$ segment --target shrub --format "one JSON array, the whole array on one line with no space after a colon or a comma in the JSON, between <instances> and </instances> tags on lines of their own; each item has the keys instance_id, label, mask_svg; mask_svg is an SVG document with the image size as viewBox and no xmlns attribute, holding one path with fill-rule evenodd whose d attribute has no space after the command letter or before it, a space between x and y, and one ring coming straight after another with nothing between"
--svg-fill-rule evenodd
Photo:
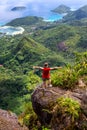
<instances>
[{"instance_id":1,"label":"shrub","mask_svg":"<svg viewBox=\"0 0 87 130\"><path fill-rule=\"evenodd\" d=\"M66 114L66 116L70 116L72 120L72 123L75 119L79 118L80 106L80 104L76 101L70 98L61 97L61 99L60 97L57 101L58 105L57 109L58 107L57 111L59 112L57 113Z\"/></svg>"},{"instance_id":2,"label":"shrub","mask_svg":"<svg viewBox=\"0 0 87 130\"><path fill-rule=\"evenodd\" d=\"M58 86L66 89L71 89L75 87L79 76L79 73L75 71L75 70L70 68L69 66L68 68L64 68L60 71L57 71L52 74L52 83L54 86Z\"/></svg>"},{"instance_id":3,"label":"shrub","mask_svg":"<svg viewBox=\"0 0 87 130\"><path fill-rule=\"evenodd\" d=\"M37 130L37 124L38 120L37 116L33 110L32 106L29 102L29 104L26 104L25 108L26 106L25 112L20 115L18 119L19 119L19 122L22 126L24 124L30 129Z\"/></svg>"},{"instance_id":4,"label":"shrub","mask_svg":"<svg viewBox=\"0 0 87 130\"><path fill-rule=\"evenodd\" d=\"M51 130L47 128L43 126L42 126L42 130Z\"/></svg>"},{"instance_id":5,"label":"shrub","mask_svg":"<svg viewBox=\"0 0 87 130\"><path fill-rule=\"evenodd\" d=\"M80 76L87 75L87 52L83 52L85 53L75 53L75 58L76 62L74 68L77 73L78 71Z\"/></svg>"}]
</instances>

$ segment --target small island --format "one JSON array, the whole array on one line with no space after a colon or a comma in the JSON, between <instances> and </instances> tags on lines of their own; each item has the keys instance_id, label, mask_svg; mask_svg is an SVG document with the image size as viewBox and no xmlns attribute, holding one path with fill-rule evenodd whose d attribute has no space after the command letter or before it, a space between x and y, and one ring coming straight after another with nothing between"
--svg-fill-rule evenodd
<instances>
[{"instance_id":1,"label":"small island","mask_svg":"<svg viewBox=\"0 0 87 130\"><path fill-rule=\"evenodd\" d=\"M11 11L18 11L25 10L27 8L24 6L18 6L13 8L12 7Z\"/></svg>"},{"instance_id":2,"label":"small island","mask_svg":"<svg viewBox=\"0 0 87 130\"><path fill-rule=\"evenodd\" d=\"M71 11L70 7L63 5L59 5L58 7L51 11L53 12L61 14L70 12Z\"/></svg>"}]
</instances>

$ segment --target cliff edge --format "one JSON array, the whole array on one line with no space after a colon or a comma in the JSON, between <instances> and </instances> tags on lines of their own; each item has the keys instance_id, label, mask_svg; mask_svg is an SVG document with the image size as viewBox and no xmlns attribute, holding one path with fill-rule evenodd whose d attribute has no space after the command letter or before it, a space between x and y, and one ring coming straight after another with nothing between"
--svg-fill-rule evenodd
<instances>
[{"instance_id":1,"label":"cliff edge","mask_svg":"<svg viewBox=\"0 0 87 130\"><path fill-rule=\"evenodd\" d=\"M50 130L78 130L87 130L87 86L83 87L80 87L73 90L72 91L68 90L69 91L60 88L58 87L49 87L45 89L41 87L37 87L33 93L31 97L32 101L33 108L38 117L39 120L42 126L44 126L48 128L50 128ZM68 105L67 103L68 101ZM61 100L62 99L64 100Z\"/></svg>"}]
</instances>

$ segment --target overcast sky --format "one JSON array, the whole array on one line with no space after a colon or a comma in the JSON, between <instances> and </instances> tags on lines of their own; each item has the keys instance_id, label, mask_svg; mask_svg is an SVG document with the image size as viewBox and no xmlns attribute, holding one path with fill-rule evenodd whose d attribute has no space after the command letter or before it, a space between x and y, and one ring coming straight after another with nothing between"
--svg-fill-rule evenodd
<instances>
[{"instance_id":1,"label":"overcast sky","mask_svg":"<svg viewBox=\"0 0 87 130\"><path fill-rule=\"evenodd\" d=\"M11 11L12 8L16 6L25 6L29 8L32 8L32 10L37 11L39 11L40 8L40 10L43 9L41 10L49 9L53 9L57 7L61 4L67 5L68 6L74 9L77 9L87 4L87 0L0 0L0 22L4 20L2 19L6 19L10 20L8 19L18 17L20 16L20 18L23 14L19 12L18 13L12 12Z\"/></svg>"},{"instance_id":2,"label":"overcast sky","mask_svg":"<svg viewBox=\"0 0 87 130\"><path fill-rule=\"evenodd\" d=\"M0 0L0 6L2 6L4 8L11 6L25 5L26 5L33 2L33 3L37 4L41 3L45 5L46 6L52 6L50 7L55 6L62 4L67 5L74 8L77 8L87 4L87 0Z\"/></svg>"}]
</instances>

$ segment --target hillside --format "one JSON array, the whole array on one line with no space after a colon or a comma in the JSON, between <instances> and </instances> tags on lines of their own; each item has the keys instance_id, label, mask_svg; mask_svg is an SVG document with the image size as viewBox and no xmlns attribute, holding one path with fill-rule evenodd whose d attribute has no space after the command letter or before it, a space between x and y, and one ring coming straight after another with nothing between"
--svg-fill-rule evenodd
<instances>
[{"instance_id":1,"label":"hillside","mask_svg":"<svg viewBox=\"0 0 87 130\"><path fill-rule=\"evenodd\" d=\"M65 23L69 24L67 25L78 26L87 26L87 18L83 18L79 20L66 21Z\"/></svg>"},{"instance_id":2,"label":"hillside","mask_svg":"<svg viewBox=\"0 0 87 130\"><path fill-rule=\"evenodd\" d=\"M42 56L44 54L40 55L38 48L37 53L35 50L30 53L32 53L36 55L38 60L36 61L41 61L41 62L36 62L35 64L39 63L40 64L47 60L45 59L48 58L49 60L50 65L51 63L51 61L55 61L55 59L57 59L56 62L53 63L57 65L64 64L65 64L67 62L73 62L74 58L74 53L77 52L85 52L87 48L87 44L86 43L87 39L86 38L87 36L86 29L83 25L86 25L86 19L79 21L79 23L78 22L78 21L71 22L68 24L72 24L75 25L75 28L74 26L70 26L66 24L54 22L55 23L43 22L39 21L30 23L28 21L28 24L26 23L26 19L27 19L31 21L36 17L26 17L22 19L23 24L20 25L23 26L25 30L25 33L23 34L23 41L19 38L19 39L17 42L17 44L22 44L20 43L22 42L24 42L23 46L25 46L24 44L29 42L30 37L32 40L33 38L33 42L35 41L40 44L36 44L38 45L42 44L46 49L43 49L48 51L48 55L46 52L46 55ZM24 67L24 63L26 60L26 64L29 60L30 65L31 64L35 61L28 58L26 57L28 56L29 58L29 50L31 50L26 47L28 51L27 51L28 53L27 56L25 56L27 54L22 50L23 52L20 54L18 53L22 51L16 52L13 57L16 55L15 61L16 60L18 65L19 64L21 63ZM12 25L17 26L19 20L19 24L21 22L21 18L19 19L18 20L16 25L16 20L18 19L11 21L13 22L7 23L10 25L13 23ZM80 24L81 22L82 26L83 27L78 26L78 28L76 25ZM11 52L12 54L10 55L13 55L13 52ZM28 39L27 40L25 40L26 38ZM28 63L27 66L29 69L28 65ZM34 48L32 48L33 51ZM14 47L15 49L15 44ZM39 59L42 59L42 61L41 60ZM8 64L9 60L7 63ZM29 24L29 26L27 25ZM41 48L43 48L42 46ZM33 56L32 58L34 58ZM43 57L41 58L39 57ZM29 45L28 46L29 48ZM66 62L65 61L66 59ZM19 43L18 42L19 41Z\"/></svg>"},{"instance_id":3,"label":"hillside","mask_svg":"<svg viewBox=\"0 0 87 130\"><path fill-rule=\"evenodd\" d=\"M25 73L30 70L31 70L33 65L36 64L41 64L45 62L46 61L48 61L52 66L53 62L51 63L52 60L55 61L54 65L58 64L56 65L64 64L64 62L65 62L63 57L59 55L58 56L55 52L51 51L47 48L39 43L34 41L34 40L29 37L25 37L24 35L23 37L17 36L19 37L14 36L14 37L11 38L11 37L8 39L7 37L2 39L0 42L0 44L2 47L0 49L1 50L0 57L0 63L9 68L15 71L16 71L17 68L17 72L21 73ZM9 42L7 41L9 40Z\"/></svg>"},{"instance_id":4,"label":"hillside","mask_svg":"<svg viewBox=\"0 0 87 130\"><path fill-rule=\"evenodd\" d=\"M79 19L87 18L87 5L84 6L75 11L73 11L69 13L65 16L64 15L63 22L65 22L75 20L81 20Z\"/></svg>"},{"instance_id":5,"label":"hillside","mask_svg":"<svg viewBox=\"0 0 87 130\"><path fill-rule=\"evenodd\" d=\"M71 55L76 51L78 52L83 51L83 52L86 51L87 47L86 40L87 40L86 29L83 25L83 27L77 27L66 25L61 24L59 27L59 25L53 28L44 30L38 30L32 34L32 36L35 40L36 41L43 44L44 45L50 49L54 51L56 51L56 53L58 53L62 52L62 54Z\"/></svg>"},{"instance_id":6,"label":"hillside","mask_svg":"<svg viewBox=\"0 0 87 130\"><path fill-rule=\"evenodd\" d=\"M22 20L23 20L21 26L23 26L25 29L25 36L27 35L28 38L28 35L36 41L44 45L48 48L52 50L50 51L56 51L57 55L60 50L63 54L63 52L68 53L73 53L74 51L78 51L78 52L82 51L86 51L87 46L86 45L86 29L85 27L87 22L86 18L80 20L76 20L75 18L75 20L64 22L66 23L60 22L53 22L55 23L43 22L39 21L39 20L38 18L32 17L25 17L25 18L13 20L12 22L8 23L8 25L10 25L17 26L21 21ZM27 24L26 19L30 20L31 22L34 19L38 19L38 20L35 20L38 22L32 22ZM85 9L86 11L86 6L80 9L83 9L81 10ZM69 26L68 24L72 25L74 26ZM82 41L80 40L83 39ZM16 23L17 21L17 25ZM80 27L81 26L83 27Z\"/></svg>"},{"instance_id":7,"label":"hillside","mask_svg":"<svg viewBox=\"0 0 87 130\"><path fill-rule=\"evenodd\" d=\"M42 18L40 17L32 16L28 16L23 18L18 18L11 21L11 22L5 25L16 26L20 26L24 25L28 26L34 24L32 25L39 23L37 22L42 22Z\"/></svg>"}]
</instances>

